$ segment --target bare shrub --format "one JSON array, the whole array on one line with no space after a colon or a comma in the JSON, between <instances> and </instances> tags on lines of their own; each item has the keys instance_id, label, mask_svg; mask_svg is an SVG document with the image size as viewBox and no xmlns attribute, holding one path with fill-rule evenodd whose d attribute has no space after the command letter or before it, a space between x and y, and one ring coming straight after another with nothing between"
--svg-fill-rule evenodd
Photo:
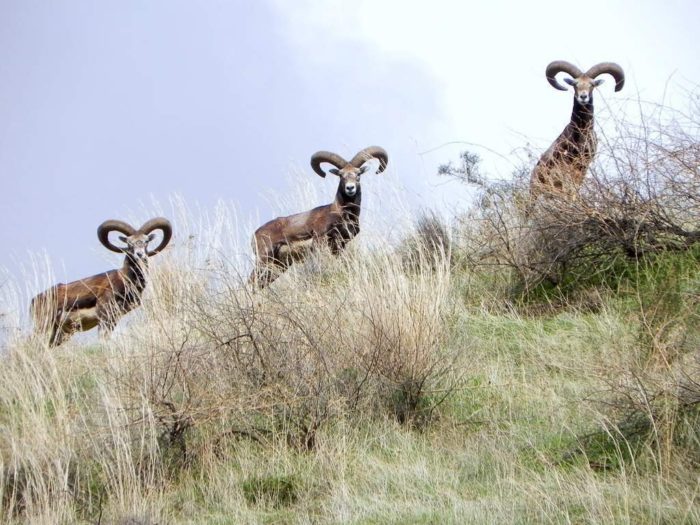
<instances>
[{"instance_id":1,"label":"bare shrub","mask_svg":"<svg viewBox=\"0 0 700 525\"><path fill-rule=\"evenodd\" d=\"M465 183L484 185L484 180L481 173L480 166L481 159L479 155L470 151L465 151L460 154L460 160L458 165L456 166L449 162L438 167L438 175L444 175L452 177Z\"/></svg>"},{"instance_id":2,"label":"bare shrub","mask_svg":"<svg viewBox=\"0 0 700 525\"><path fill-rule=\"evenodd\" d=\"M522 219L520 201L524 186L518 181L513 182L485 183L480 189L480 194L475 206L459 219L453 258L459 260L459 265L476 274L486 281L499 281L499 288L511 289L514 282L526 282L530 270L526 256L530 230Z\"/></svg>"},{"instance_id":3,"label":"bare shrub","mask_svg":"<svg viewBox=\"0 0 700 525\"><path fill-rule=\"evenodd\" d=\"M513 271L525 291L532 290L543 282L558 286L602 280L622 261L634 261L672 251L685 251L700 241L700 128L697 111L687 118L664 108L665 119L642 116L642 125L621 121L618 126L626 134L601 146L597 163L577 198L554 195L542 196L535 202L524 207L526 187L516 179L513 184L487 185L482 186L483 199L469 217L478 223L467 235L466 248L473 266L506 266Z\"/></svg>"},{"instance_id":4,"label":"bare shrub","mask_svg":"<svg viewBox=\"0 0 700 525\"><path fill-rule=\"evenodd\" d=\"M415 222L413 229L398 247L397 252L407 270L415 270L421 267L436 269L446 258L449 262L451 255L451 233L448 226L444 222L434 211L423 211Z\"/></svg>"},{"instance_id":5,"label":"bare shrub","mask_svg":"<svg viewBox=\"0 0 700 525\"><path fill-rule=\"evenodd\" d=\"M396 257L388 253L354 257L349 253L341 262L330 256L321 263L331 265L331 274L293 272L264 291L250 289L242 278L228 269L210 279L206 293L187 294L167 286L167 297L178 296L181 302L174 318L162 313L171 312L171 300L165 301L162 312L155 304L145 309L149 316L148 329L135 329L123 343L126 362L120 364L114 378L134 422L141 420L144 400L158 429L160 447L170 466L186 466L205 449L217 448L223 440L246 438L265 445L281 439L290 446L303 450L315 449L317 432L327 423L342 417L384 417L388 414L405 423L426 422L456 382L453 366L458 353L446 348L445 326L448 301L449 268L444 257L436 267L406 274Z\"/></svg>"},{"instance_id":6,"label":"bare shrub","mask_svg":"<svg viewBox=\"0 0 700 525\"><path fill-rule=\"evenodd\" d=\"M437 268L422 267L420 271L409 274L395 270L387 272L376 271L384 265L373 267L363 275L358 287L361 294L357 299L356 307L362 314L363 343L360 356L364 371L373 379L371 397L381 400L401 423L421 424L429 420L434 410L459 382L456 363L460 353L448 346L446 328L449 316L449 265L445 255L440 259L436 256ZM388 258L383 264L395 269L396 263Z\"/></svg>"},{"instance_id":7,"label":"bare shrub","mask_svg":"<svg viewBox=\"0 0 700 525\"><path fill-rule=\"evenodd\" d=\"M304 449L314 448L316 432L325 421L338 415L342 404L335 398L333 372L337 369L339 357L333 336L339 317L339 311L323 308L311 298L287 289L282 296L277 288L265 294L256 294L225 277L217 303L205 307L194 305L198 310L195 325L220 355L222 362L218 373L226 372L226 381L237 386L229 405L233 409L234 433L251 436L260 441L281 434L290 445Z\"/></svg>"},{"instance_id":8,"label":"bare shrub","mask_svg":"<svg viewBox=\"0 0 700 525\"><path fill-rule=\"evenodd\" d=\"M700 460L700 355L695 351L673 366L652 369L639 367L611 370L607 380L609 388L589 400L604 415L600 429L580 437L576 448L565 454L564 459L568 461L584 454L591 466L597 469L637 468L649 466L663 475L668 475L680 457L697 465Z\"/></svg>"}]
</instances>

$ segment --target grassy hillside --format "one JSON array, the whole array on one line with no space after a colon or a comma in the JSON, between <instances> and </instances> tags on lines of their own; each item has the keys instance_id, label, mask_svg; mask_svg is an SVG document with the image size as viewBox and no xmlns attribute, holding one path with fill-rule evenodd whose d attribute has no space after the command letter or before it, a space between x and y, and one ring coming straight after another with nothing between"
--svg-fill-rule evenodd
<instances>
[{"instance_id":1,"label":"grassy hillside","mask_svg":"<svg viewBox=\"0 0 700 525\"><path fill-rule=\"evenodd\" d=\"M646 136L647 151L616 146L603 152L591 185L576 202L543 201L535 214L524 217L519 185L484 186L480 203L448 227L426 215L400 244L371 249L355 246L340 259L321 254L279 279L270 289L253 292L225 250L203 249L209 241L184 242L154 262L145 302L108 341L89 336L49 351L40 336L13 336L0 363L0 517L7 523L667 523L700 523L698 492L700 369L700 286L698 142L675 130L672 149L666 136Z\"/></svg>"}]
</instances>

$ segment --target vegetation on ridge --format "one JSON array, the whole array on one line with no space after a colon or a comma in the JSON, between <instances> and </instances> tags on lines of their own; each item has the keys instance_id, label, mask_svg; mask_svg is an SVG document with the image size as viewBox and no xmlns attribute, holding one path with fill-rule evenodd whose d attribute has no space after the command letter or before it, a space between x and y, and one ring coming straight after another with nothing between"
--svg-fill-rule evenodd
<instances>
[{"instance_id":1,"label":"vegetation on ridge","mask_svg":"<svg viewBox=\"0 0 700 525\"><path fill-rule=\"evenodd\" d=\"M607 143L577 201L541 200L535 214L523 217L523 181L493 184L478 170L478 158L468 152L464 180L481 185L479 203L449 225L427 212L399 245L369 250L353 247L341 259L322 254L287 273L266 290L254 292L226 255L206 250L209 238L177 246L154 266L142 309L109 340L87 343L74 340L51 352L33 336L13 338L0 362L0 517L9 523L510 523L699 523L697 495L700 454L700 292L700 213L698 120L657 126L619 125L624 137Z\"/></svg>"}]
</instances>

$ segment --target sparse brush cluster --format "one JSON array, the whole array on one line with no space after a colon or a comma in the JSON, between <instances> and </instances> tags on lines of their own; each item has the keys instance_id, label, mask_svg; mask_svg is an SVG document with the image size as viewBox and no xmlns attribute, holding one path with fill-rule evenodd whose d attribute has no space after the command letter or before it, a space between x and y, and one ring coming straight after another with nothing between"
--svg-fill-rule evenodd
<instances>
[{"instance_id":1,"label":"sparse brush cluster","mask_svg":"<svg viewBox=\"0 0 700 525\"><path fill-rule=\"evenodd\" d=\"M143 350L129 358L133 364L119 381L128 386L123 395L135 401L147 399L161 428L160 441L169 447L180 447L182 461L187 459L185 432L201 424L213 423L209 445L242 438L270 444L282 436L289 446L306 450L314 449L317 430L325 424L346 416L360 419L394 417L403 424L423 425L458 381L453 372L457 351L449 347L443 327L449 312L449 272L444 260L440 269L408 275L386 255L370 261L350 258L338 270L333 283L303 286L303 276L291 285L261 296L242 286L240 280L224 274L207 296L195 296L183 300L181 329L168 333L141 334L135 343Z\"/></svg>"},{"instance_id":2,"label":"sparse brush cluster","mask_svg":"<svg viewBox=\"0 0 700 525\"><path fill-rule=\"evenodd\" d=\"M514 273L520 289L526 292L549 287L560 291L608 281L629 266L671 252L691 252L700 239L700 145L685 132L650 135L647 128L627 126L628 135L603 152L600 167L574 198L541 198L535 207L525 211L529 204L526 188L516 183L483 186L484 195L479 208L462 220L462 241L469 265L484 267L506 267Z\"/></svg>"}]
</instances>

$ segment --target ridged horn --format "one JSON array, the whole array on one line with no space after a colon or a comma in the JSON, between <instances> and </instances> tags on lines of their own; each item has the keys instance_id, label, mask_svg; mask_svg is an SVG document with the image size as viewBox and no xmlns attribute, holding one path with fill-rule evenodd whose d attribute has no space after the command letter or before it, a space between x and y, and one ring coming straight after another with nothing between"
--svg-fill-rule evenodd
<instances>
[{"instance_id":1,"label":"ridged horn","mask_svg":"<svg viewBox=\"0 0 700 525\"><path fill-rule=\"evenodd\" d=\"M609 74L614 78L616 83L615 88L615 92L619 91L623 88L625 80L624 72L620 65L612 62L602 62L591 67L585 74L593 79L602 74Z\"/></svg>"},{"instance_id":2,"label":"ridged horn","mask_svg":"<svg viewBox=\"0 0 700 525\"><path fill-rule=\"evenodd\" d=\"M109 241L109 235L112 231L116 231L122 233L127 236L133 235L136 232L132 226L125 222L117 220L106 220L98 227L97 234L100 241L106 248L114 252L121 253L125 250L113 244Z\"/></svg>"},{"instance_id":3,"label":"ridged horn","mask_svg":"<svg viewBox=\"0 0 700 525\"><path fill-rule=\"evenodd\" d=\"M343 168L349 163L339 155L328 151L318 151L312 155L310 163L313 170L322 177L326 177L326 174L321 167L322 162L331 164L339 169Z\"/></svg>"},{"instance_id":4,"label":"ridged horn","mask_svg":"<svg viewBox=\"0 0 700 525\"><path fill-rule=\"evenodd\" d=\"M166 247L172 236L172 227L170 222L166 219L162 217L155 217L157 218L150 219L139 228L138 232L147 235L153 231L159 229L163 232L163 236L159 245L154 250L146 250L149 257L158 253Z\"/></svg>"},{"instance_id":5,"label":"ridged horn","mask_svg":"<svg viewBox=\"0 0 700 525\"><path fill-rule=\"evenodd\" d=\"M388 162L388 153L382 148L378 146L372 146L365 148L356 154L350 162L351 165L358 168L364 164L368 160L374 158L379 160L379 167L376 173L381 173L386 169Z\"/></svg>"},{"instance_id":6,"label":"ridged horn","mask_svg":"<svg viewBox=\"0 0 700 525\"><path fill-rule=\"evenodd\" d=\"M548 82L556 89L564 91L568 91L568 88L560 84L555 78L558 73L563 72L568 74L575 78L581 77L582 73L579 68L569 62L561 60L554 61L549 64L546 69L546 77Z\"/></svg>"}]
</instances>

